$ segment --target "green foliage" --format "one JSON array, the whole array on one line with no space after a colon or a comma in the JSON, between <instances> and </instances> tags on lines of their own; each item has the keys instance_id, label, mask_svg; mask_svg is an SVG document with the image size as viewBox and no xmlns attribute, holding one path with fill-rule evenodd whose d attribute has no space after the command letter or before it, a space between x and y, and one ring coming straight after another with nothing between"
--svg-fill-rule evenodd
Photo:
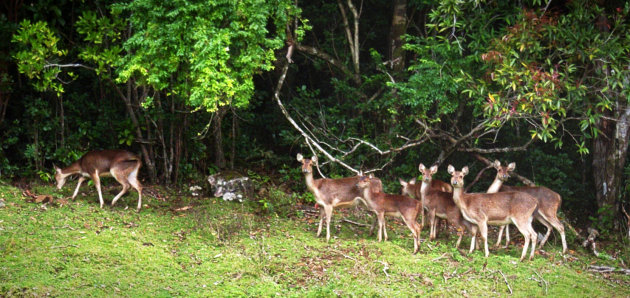
<instances>
[{"instance_id":1,"label":"green foliage","mask_svg":"<svg viewBox=\"0 0 630 298\"><path fill-rule=\"evenodd\" d=\"M166 90L184 98L189 105L212 112L216 111L220 106L231 105L237 107L245 107L248 103L254 92L253 75L264 70L270 70L275 59L273 51L283 46L284 28L287 21L287 10L292 3L288 1L216 1L212 2L183 0L171 1L138 0L123 4L114 5L114 12L128 16L133 33L125 43L125 49L127 53L120 62L119 81L124 82L133 78L158 90ZM272 33L267 29L270 21L277 27Z\"/></svg>"},{"instance_id":2,"label":"green foliage","mask_svg":"<svg viewBox=\"0 0 630 298\"><path fill-rule=\"evenodd\" d=\"M55 66L55 61L67 54L67 50L58 48L59 39L43 20L33 23L28 20L24 20L20 23L20 27L12 38L12 42L17 43L20 49L13 56L18 62L18 71L26 75L33 80L34 87L39 91L52 91L57 93L58 95L64 92L63 85L57 80L61 72L59 67Z\"/></svg>"}]
</instances>

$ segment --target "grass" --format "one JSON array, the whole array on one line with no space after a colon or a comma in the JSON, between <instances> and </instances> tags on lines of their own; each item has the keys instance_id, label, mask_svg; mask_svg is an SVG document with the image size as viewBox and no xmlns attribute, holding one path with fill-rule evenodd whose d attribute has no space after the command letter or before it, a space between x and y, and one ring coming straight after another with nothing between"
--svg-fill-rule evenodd
<instances>
[{"instance_id":1,"label":"grass","mask_svg":"<svg viewBox=\"0 0 630 298\"><path fill-rule=\"evenodd\" d=\"M604 275L587 271L588 264L619 266L619 256L616 261L596 258L571 243L572 254L564 259L556 242L546 246L546 253L537 255L533 261L519 262L520 248L513 244L510 249L492 250L490 257L484 258L481 250L468 255L453 248L455 237L441 233L438 241L422 241L420 254L412 255L412 240L406 227L395 220L388 220L389 241L382 243L367 235L367 228L341 222L339 212L335 211L333 237L330 243L315 237L317 218L298 211L291 211L289 218L260 214L256 204L240 204L209 198L193 198L175 191L153 188L146 192L145 207L140 214L134 211L136 192L126 196L114 207L99 208L95 191L90 187L85 187L77 199L64 206L34 203L22 195L23 191L0 181L0 197L7 205L0 209L0 296L262 296L459 296L508 295L511 290L515 296L630 296L630 277L617 274ZM58 197L71 195L72 185L60 192L49 186L38 185L30 190L36 194L49 194ZM357 221L369 222L363 212L350 210L343 214ZM107 202L118 190L113 185L104 192ZM182 206L193 206L185 211L174 211ZM621 254L628 255L627 248Z\"/></svg>"}]
</instances>

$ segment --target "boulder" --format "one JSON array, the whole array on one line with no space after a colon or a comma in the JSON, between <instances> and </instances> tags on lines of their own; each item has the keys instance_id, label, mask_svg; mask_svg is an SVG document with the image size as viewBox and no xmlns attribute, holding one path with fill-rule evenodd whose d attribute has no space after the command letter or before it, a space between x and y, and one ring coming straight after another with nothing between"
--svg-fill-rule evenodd
<instances>
[{"instance_id":1,"label":"boulder","mask_svg":"<svg viewBox=\"0 0 630 298\"><path fill-rule=\"evenodd\" d=\"M215 197L222 197L226 201L232 201L236 200L242 202L246 199L253 199L253 185L249 177L234 177L226 178L223 174L220 173L209 176L207 180L211 187L211 194Z\"/></svg>"}]
</instances>

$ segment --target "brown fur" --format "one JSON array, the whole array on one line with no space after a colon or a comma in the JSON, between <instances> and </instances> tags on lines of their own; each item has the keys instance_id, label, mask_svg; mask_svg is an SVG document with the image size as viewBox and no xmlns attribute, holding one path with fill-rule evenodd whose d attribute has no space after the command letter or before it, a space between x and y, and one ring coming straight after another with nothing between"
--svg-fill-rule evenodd
<instances>
[{"instance_id":1,"label":"brown fur","mask_svg":"<svg viewBox=\"0 0 630 298\"><path fill-rule=\"evenodd\" d=\"M326 240L330 241L330 222L332 217L334 207L340 208L354 206L361 201L365 202L363 198L363 193L358 189L356 185L359 180L359 176L336 179L330 179L326 178L314 179L312 166L317 163L317 159L314 155L311 159L304 158L301 154L297 154L297 160L302 163L302 172L304 173L307 187L314 195L317 203L322 207L320 213L320 220L317 234L318 238L321 234L324 217L326 220ZM382 191L382 182L377 178L370 179L371 188L377 191Z\"/></svg>"},{"instance_id":2,"label":"brown fur","mask_svg":"<svg viewBox=\"0 0 630 298\"><path fill-rule=\"evenodd\" d=\"M510 177L509 173L515 169L515 163L511 163L507 166L501 166L500 162L496 160L493 165L497 171L497 175L493 183L494 189L499 188L500 192L510 191L525 192L532 196L538 200L538 208L534 215L535 219L546 227L547 231L541 242L540 247L544 246L550 235L552 227L556 229L560 233L563 249L563 253L566 253L567 247L564 226L558 218L557 213L562 202L561 196L557 193L546 187L542 186L533 187L529 186L511 186L503 185L503 182L507 181ZM509 239L509 231L507 231L505 236ZM501 229L499 235L499 241L501 234Z\"/></svg>"},{"instance_id":3,"label":"brown fur","mask_svg":"<svg viewBox=\"0 0 630 298\"><path fill-rule=\"evenodd\" d=\"M67 167L62 169L55 166L56 173L55 176L58 190L62 188L68 176L75 174L81 174L77 186L71 199L75 198L82 183L88 176L93 180L99 196L100 206L102 209L104 204L101 188L100 177L112 175L124 188L113 200L112 205L132 187L136 189L139 195L137 211L140 211L142 198L142 186L137 179L137 176L141 163L140 159L132 153L124 150L102 150L98 151L92 151L87 153Z\"/></svg>"},{"instance_id":4,"label":"brown fur","mask_svg":"<svg viewBox=\"0 0 630 298\"><path fill-rule=\"evenodd\" d=\"M357 185L363 191L363 195L369 207L377 216L379 224L378 237L378 242L382 241L382 234L387 239L385 216L401 217L412 233L414 238L414 255L418 250L419 237L421 229L417 222L417 217L422 208L422 203L410 197L403 195L388 194L381 192L374 192L371 188L369 178L362 177Z\"/></svg>"},{"instance_id":5,"label":"brown fur","mask_svg":"<svg viewBox=\"0 0 630 298\"><path fill-rule=\"evenodd\" d=\"M468 168L464 167L461 171L455 171L454 167L449 164L448 171L452 176L451 183L454 188L453 197L455 204L459 207L464 218L477 226L484 242L485 254L487 258L489 253L487 243L487 225L504 225L508 223L514 223L525 238L525 242L520 260L524 259L530 240L532 243L532 247L529 259L533 259L536 243L536 234L531 225L533 219L533 215L538 206L537 199L526 193L518 192L478 193L463 193L464 180L464 176L468 174ZM472 237L470 253L474 248L474 240L475 236Z\"/></svg>"}]
</instances>

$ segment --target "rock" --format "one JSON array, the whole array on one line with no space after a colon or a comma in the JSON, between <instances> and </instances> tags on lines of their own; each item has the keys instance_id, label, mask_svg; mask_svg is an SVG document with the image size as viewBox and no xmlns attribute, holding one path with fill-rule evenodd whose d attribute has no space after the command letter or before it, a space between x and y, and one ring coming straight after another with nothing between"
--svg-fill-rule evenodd
<instances>
[{"instance_id":1,"label":"rock","mask_svg":"<svg viewBox=\"0 0 630 298\"><path fill-rule=\"evenodd\" d=\"M201 193L202 187L197 185L194 185L189 187L189 191L190 191L192 196L196 197L201 196Z\"/></svg>"},{"instance_id":2,"label":"rock","mask_svg":"<svg viewBox=\"0 0 630 298\"><path fill-rule=\"evenodd\" d=\"M208 177L208 181L211 187L213 196L216 197L222 197L226 201L231 201L235 200L242 202L248 198L253 198L253 185L251 181L248 177L237 177L229 179L226 178L220 173Z\"/></svg>"},{"instance_id":3,"label":"rock","mask_svg":"<svg viewBox=\"0 0 630 298\"><path fill-rule=\"evenodd\" d=\"M4 201L5 200L0 200L0 208L4 208L6 205Z\"/></svg>"}]
</instances>

